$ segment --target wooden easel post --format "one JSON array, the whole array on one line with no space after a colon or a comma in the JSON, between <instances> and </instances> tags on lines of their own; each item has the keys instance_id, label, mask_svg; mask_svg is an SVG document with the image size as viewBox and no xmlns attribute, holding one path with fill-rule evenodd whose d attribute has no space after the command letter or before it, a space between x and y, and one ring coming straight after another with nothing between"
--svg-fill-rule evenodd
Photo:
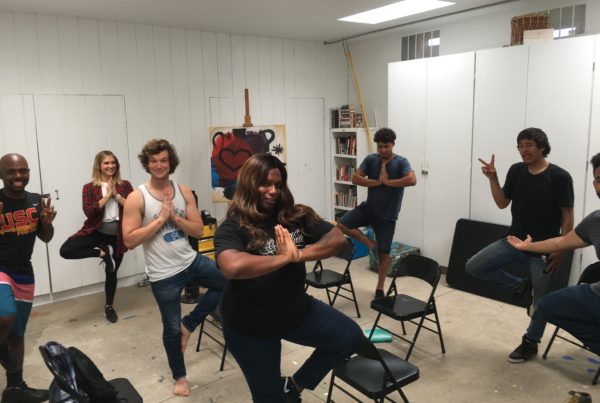
<instances>
[{"instance_id":1,"label":"wooden easel post","mask_svg":"<svg viewBox=\"0 0 600 403\"><path fill-rule=\"evenodd\" d=\"M244 90L245 100L245 111L244 122L243 127L253 127L250 114L249 111L249 92L247 88Z\"/></svg>"}]
</instances>

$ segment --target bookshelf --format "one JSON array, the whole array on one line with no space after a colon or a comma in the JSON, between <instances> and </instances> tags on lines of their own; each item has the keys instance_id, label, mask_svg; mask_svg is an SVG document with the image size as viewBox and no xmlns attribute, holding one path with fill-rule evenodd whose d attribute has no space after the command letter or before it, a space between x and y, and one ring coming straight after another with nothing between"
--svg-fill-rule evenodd
<instances>
[{"instance_id":1,"label":"bookshelf","mask_svg":"<svg viewBox=\"0 0 600 403\"><path fill-rule=\"evenodd\" d=\"M362 128L330 128L330 135L332 157L331 160L332 167L331 171L332 175L331 181L332 193L332 214L335 221L346 212L351 210L366 199L366 188L357 186L352 184L352 176L358 168L363 160L369 153L368 146L368 141L366 131ZM332 123L334 123L334 116L332 111ZM374 129L369 129L373 132Z\"/></svg>"}]
</instances>

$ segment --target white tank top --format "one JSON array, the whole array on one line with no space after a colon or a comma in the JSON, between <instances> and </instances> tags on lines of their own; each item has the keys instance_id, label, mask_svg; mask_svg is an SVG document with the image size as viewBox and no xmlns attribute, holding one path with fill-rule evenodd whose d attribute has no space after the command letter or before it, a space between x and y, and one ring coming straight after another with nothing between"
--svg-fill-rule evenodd
<instances>
[{"instance_id":1,"label":"white tank top","mask_svg":"<svg viewBox=\"0 0 600 403\"><path fill-rule=\"evenodd\" d=\"M158 281L173 276L191 265L196 257L196 253L188 242L187 235L172 222L168 220L154 235L143 243L143 247L146 266L146 272L151 282ZM144 202L142 225L146 225L156 219L160 214L162 202L151 194L144 184L138 186L142 193ZM174 191L173 204L177 214L186 218L186 203L179 187L176 182L172 181Z\"/></svg>"}]
</instances>

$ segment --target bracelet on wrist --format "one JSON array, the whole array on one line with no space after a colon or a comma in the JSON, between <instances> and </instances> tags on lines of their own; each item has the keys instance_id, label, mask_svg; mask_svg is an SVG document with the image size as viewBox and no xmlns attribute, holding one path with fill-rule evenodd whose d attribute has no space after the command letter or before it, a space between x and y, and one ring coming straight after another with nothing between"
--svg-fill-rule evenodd
<instances>
[{"instance_id":1,"label":"bracelet on wrist","mask_svg":"<svg viewBox=\"0 0 600 403\"><path fill-rule=\"evenodd\" d=\"M298 251L298 257L295 262L297 263L301 261L302 254L302 250L300 248Z\"/></svg>"}]
</instances>

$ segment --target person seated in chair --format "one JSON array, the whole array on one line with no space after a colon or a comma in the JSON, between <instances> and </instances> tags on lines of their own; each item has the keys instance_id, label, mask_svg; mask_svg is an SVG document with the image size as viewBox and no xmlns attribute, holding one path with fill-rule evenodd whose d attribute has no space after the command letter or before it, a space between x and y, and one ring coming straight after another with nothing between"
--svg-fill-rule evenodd
<instances>
[{"instance_id":1,"label":"person seated in chair","mask_svg":"<svg viewBox=\"0 0 600 403\"><path fill-rule=\"evenodd\" d=\"M542 338L546 323L552 323L572 334L593 352L600 354L600 281L592 284L582 284L561 289L548 294L539 300L537 308L531 320L526 333L522 338L522 343L509 356L509 361L515 363L521 363L537 356L537 345ZM507 240L512 246L520 251L538 253L550 253L575 249L593 245L597 256L600 260L600 210L596 210L583 219L581 223L577 225L575 229L560 237L553 238L534 243L529 235L524 241L514 236L508 236ZM594 177L593 186L600 199L600 152L591 159Z\"/></svg>"}]
</instances>

